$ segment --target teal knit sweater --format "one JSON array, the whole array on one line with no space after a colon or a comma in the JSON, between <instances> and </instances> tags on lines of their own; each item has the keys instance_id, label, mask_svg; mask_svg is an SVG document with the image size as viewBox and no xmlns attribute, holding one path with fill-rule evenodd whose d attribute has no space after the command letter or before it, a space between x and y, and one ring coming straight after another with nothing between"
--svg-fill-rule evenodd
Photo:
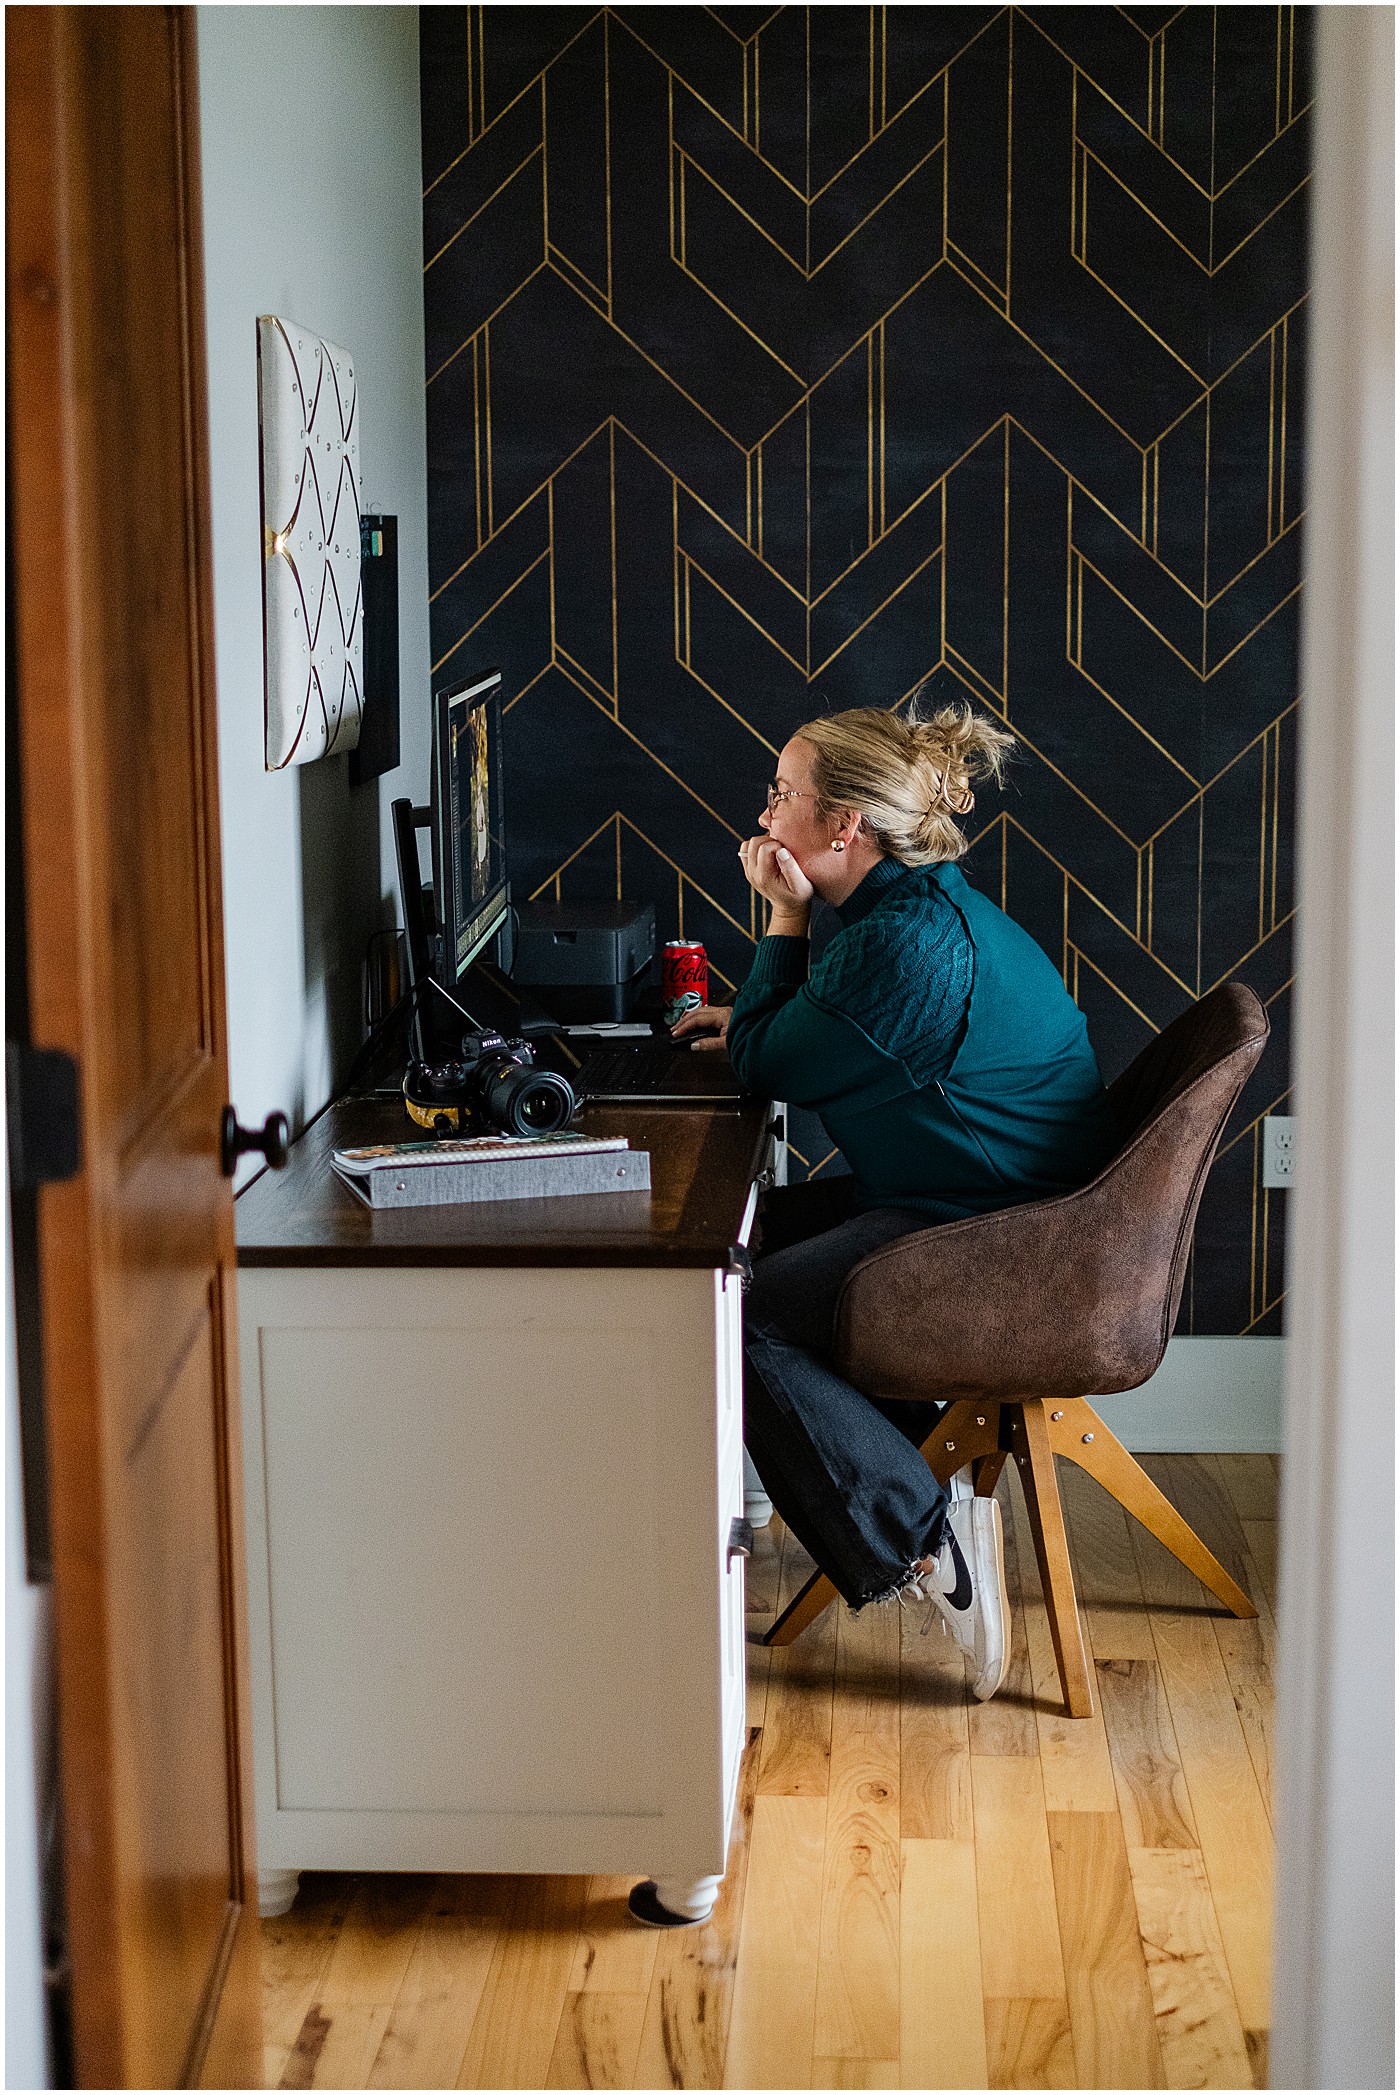
<instances>
[{"instance_id":1,"label":"teal knit sweater","mask_svg":"<svg viewBox=\"0 0 1400 2095\"><path fill-rule=\"evenodd\" d=\"M813 1109L853 1170L860 1205L909 1207L946 1221L1068 1191L1092 1177L1112 1153L1116 1135L1083 1018L1038 944L949 864L912 868L881 859L837 911L842 927L810 974L807 938L765 936L735 1002L728 1031L729 1055L744 1084L753 1091Z\"/></svg>"}]
</instances>

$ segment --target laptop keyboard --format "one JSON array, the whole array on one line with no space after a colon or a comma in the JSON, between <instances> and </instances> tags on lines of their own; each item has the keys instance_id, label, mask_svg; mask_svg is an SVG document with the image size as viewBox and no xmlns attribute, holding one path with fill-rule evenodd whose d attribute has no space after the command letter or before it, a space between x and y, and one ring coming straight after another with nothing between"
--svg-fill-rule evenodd
<instances>
[{"instance_id":1,"label":"laptop keyboard","mask_svg":"<svg viewBox=\"0 0 1400 2095\"><path fill-rule=\"evenodd\" d=\"M631 1048L606 1049L587 1055L576 1085L586 1094L624 1091L635 1096L675 1092L679 1067L689 1053L664 1040Z\"/></svg>"}]
</instances>

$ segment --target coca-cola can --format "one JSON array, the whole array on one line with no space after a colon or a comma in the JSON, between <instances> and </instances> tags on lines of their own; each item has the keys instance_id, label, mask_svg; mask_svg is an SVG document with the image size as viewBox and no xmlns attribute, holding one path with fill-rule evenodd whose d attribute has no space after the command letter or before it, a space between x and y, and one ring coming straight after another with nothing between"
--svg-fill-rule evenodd
<instances>
[{"instance_id":1,"label":"coca-cola can","mask_svg":"<svg viewBox=\"0 0 1400 2095\"><path fill-rule=\"evenodd\" d=\"M708 966L705 947L697 941L668 941L663 948L663 994L665 1023L672 1027L684 1013L708 1003Z\"/></svg>"}]
</instances>

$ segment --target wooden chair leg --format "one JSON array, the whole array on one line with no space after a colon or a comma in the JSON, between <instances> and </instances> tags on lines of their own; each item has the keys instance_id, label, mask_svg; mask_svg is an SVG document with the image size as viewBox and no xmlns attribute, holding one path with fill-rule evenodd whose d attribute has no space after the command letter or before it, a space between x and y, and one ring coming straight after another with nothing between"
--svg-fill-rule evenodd
<instances>
[{"instance_id":1,"label":"wooden chair leg","mask_svg":"<svg viewBox=\"0 0 1400 2095\"><path fill-rule=\"evenodd\" d=\"M1076 1462L1145 1527L1237 1617L1247 1620L1258 1615L1254 1604L1132 1456L1084 1399L1048 1406L1051 1444L1056 1452Z\"/></svg>"},{"instance_id":2,"label":"wooden chair leg","mask_svg":"<svg viewBox=\"0 0 1400 2095\"><path fill-rule=\"evenodd\" d=\"M958 1470L971 1465L976 1477L980 1463L997 1454L1000 1408L997 1402L979 1404L969 1400L958 1400L950 1405L921 1447L921 1453L934 1475L945 1485Z\"/></svg>"},{"instance_id":3,"label":"wooden chair leg","mask_svg":"<svg viewBox=\"0 0 1400 2095\"><path fill-rule=\"evenodd\" d=\"M1004 1457L996 1447L1000 1406L961 1401L952 1405L920 1449L932 1472L945 1484L955 1471L970 1462L975 1463L974 1476L979 1479L988 1462L996 1462L992 1483ZM837 1596L833 1583L818 1571L805 1584L762 1639L767 1647L782 1648L794 1642L825 1610Z\"/></svg>"},{"instance_id":4,"label":"wooden chair leg","mask_svg":"<svg viewBox=\"0 0 1400 2095\"><path fill-rule=\"evenodd\" d=\"M973 1466L974 1493L979 1497L989 1497L993 1496L1007 1457L1006 1450L998 1449L978 1460Z\"/></svg>"},{"instance_id":5,"label":"wooden chair leg","mask_svg":"<svg viewBox=\"0 0 1400 2095\"><path fill-rule=\"evenodd\" d=\"M1094 1704L1086 1654L1082 1636L1066 1532L1055 1470L1046 1403L1040 1399L1025 1399L1013 1417L1010 1438L1030 1522L1055 1657L1068 1714L1078 1719L1093 1716Z\"/></svg>"},{"instance_id":6,"label":"wooden chair leg","mask_svg":"<svg viewBox=\"0 0 1400 2095\"><path fill-rule=\"evenodd\" d=\"M791 1644L814 1622L837 1597L837 1589L823 1573L815 1572L761 1640L769 1647L783 1647Z\"/></svg>"}]
</instances>

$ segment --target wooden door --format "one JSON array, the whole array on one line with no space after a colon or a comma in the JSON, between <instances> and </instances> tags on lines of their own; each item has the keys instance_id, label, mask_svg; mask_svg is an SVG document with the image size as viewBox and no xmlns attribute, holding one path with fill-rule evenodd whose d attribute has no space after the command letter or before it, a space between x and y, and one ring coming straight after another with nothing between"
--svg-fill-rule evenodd
<instances>
[{"instance_id":1,"label":"wooden door","mask_svg":"<svg viewBox=\"0 0 1400 2095\"><path fill-rule=\"evenodd\" d=\"M227 1087L213 667L194 22L186 9L11 9L6 24L10 468L32 1030L36 1046L66 1049L79 1066L81 1172L40 1192L39 1260L51 1483L61 1770L77 2073L84 2086L255 2085L260 2075L230 1186L220 1172L219 1128Z\"/></svg>"}]
</instances>

